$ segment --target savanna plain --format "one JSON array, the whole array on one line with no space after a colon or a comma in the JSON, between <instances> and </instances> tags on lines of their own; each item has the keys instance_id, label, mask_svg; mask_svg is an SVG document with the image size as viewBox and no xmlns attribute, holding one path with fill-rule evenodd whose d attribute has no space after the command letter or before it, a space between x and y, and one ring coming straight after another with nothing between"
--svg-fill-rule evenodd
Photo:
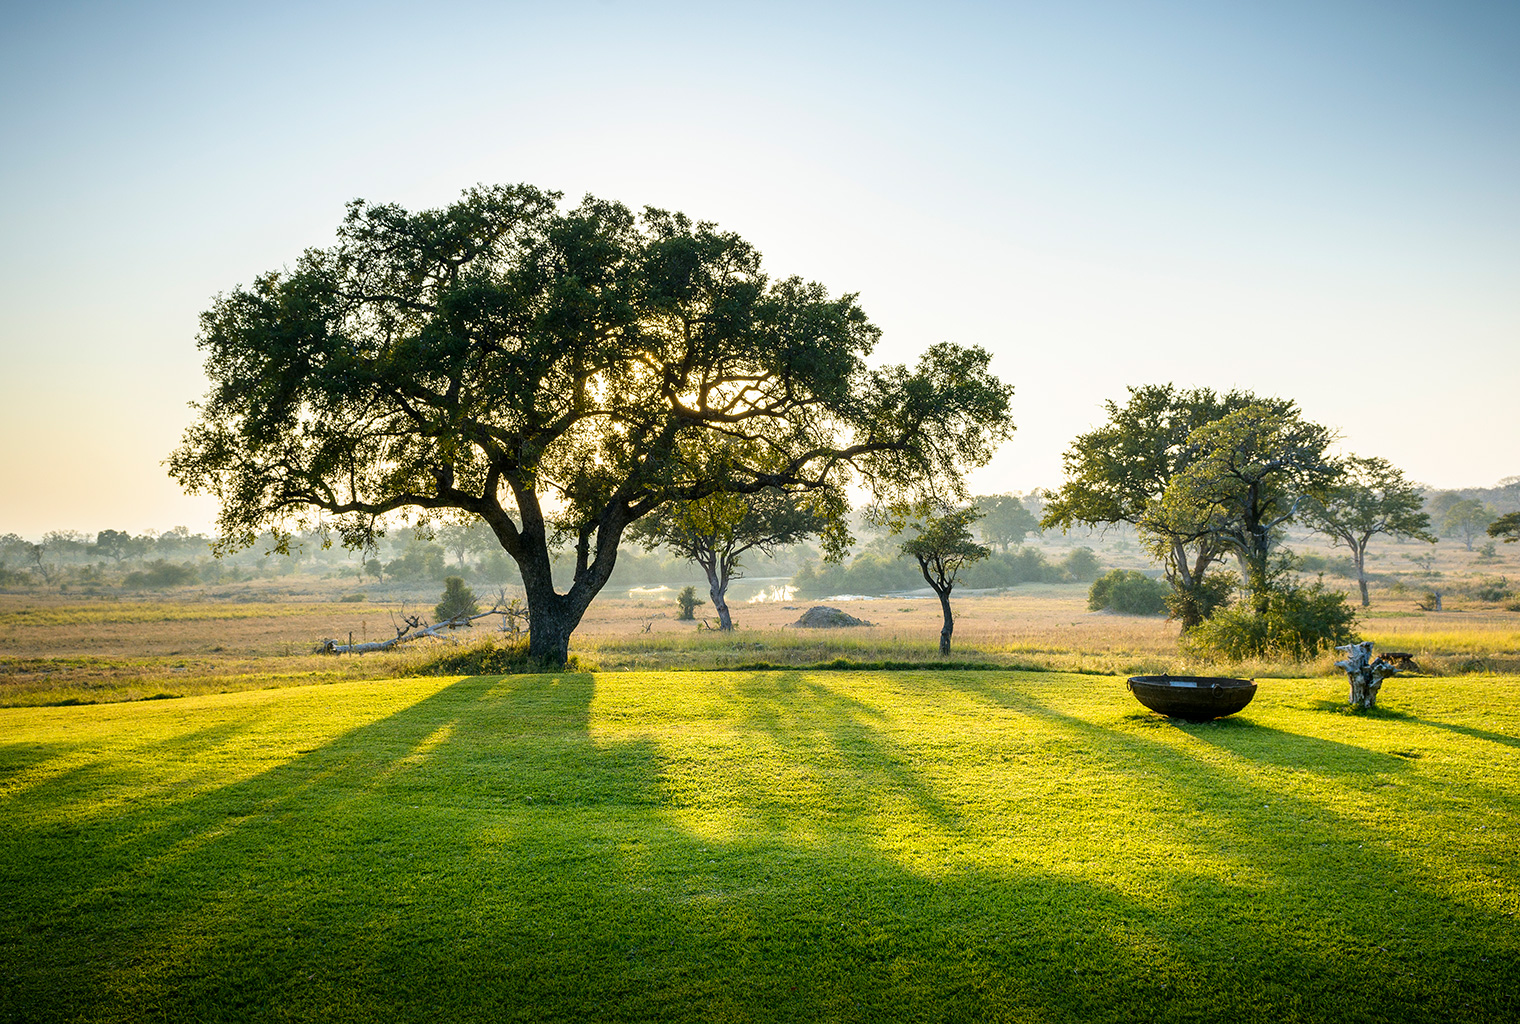
<instances>
[{"instance_id":1,"label":"savanna plain","mask_svg":"<svg viewBox=\"0 0 1520 1024\"><path fill-rule=\"evenodd\" d=\"M321 592L274 595L251 583L237 594L101 600L61 594L0 594L0 1019L20 1021L261 1020L1511 1021L1520 1016L1520 611L1456 602L1425 612L1412 596L1381 594L1359 629L1382 650L1411 651L1424 672L1390 679L1374 712L1346 712L1346 680L1328 664L1191 665L1165 620L1088 612L1082 585L1039 585L958 597L955 656L937 659L938 605L908 598L830 602L874 624L846 631L792 628L807 601L745 605L731 637L675 621L668 600L632 592L597 603L573 643L573 670L504 676L436 674L449 644L346 659L311 653L317 638L391 635L390 609ZM1147 713L1124 689L1126 675L1164 671L1255 676L1260 692L1240 714L1190 725Z\"/></svg>"}]
</instances>

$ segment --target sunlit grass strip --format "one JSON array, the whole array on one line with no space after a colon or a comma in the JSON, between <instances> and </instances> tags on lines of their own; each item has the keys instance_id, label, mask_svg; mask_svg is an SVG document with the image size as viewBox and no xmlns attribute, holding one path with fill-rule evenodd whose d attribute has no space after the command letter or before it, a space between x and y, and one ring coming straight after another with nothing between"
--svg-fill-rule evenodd
<instances>
[{"instance_id":1,"label":"sunlit grass strip","mask_svg":"<svg viewBox=\"0 0 1520 1024\"><path fill-rule=\"evenodd\" d=\"M185 697L247 690L323 684L337 681L395 676L397 667L408 662L396 657L369 660L311 655L285 658L226 658L192 657L123 658L68 657L0 659L0 708L108 703L166 697Z\"/></svg>"},{"instance_id":2,"label":"sunlit grass strip","mask_svg":"<svg viewBox=\"0 0 1520 1024\"><path fill-rule=\"evenodd\" d=\"M1374 641L1377 650L1395 650L1436 654L1464 654L1520 656L1520 629L1420 630L1409 629L1391 630L1369 624L1360 630L1363 637Z\"/></svg>"},{"instance_id":3,"label":"sunlit grass strip","mask_svg":"<svg viewBox=\"0 0 1520 1024\"><path fill-rule=\"evenodd\" d=\"M0 947L6 951L0 1020L397 1020L1206 1020L1513 1021L1520 978L1520 757L1520 678L1391 680L1379 715L1344 715L1335 680L1271 680L1242 714L1215 725L1178 725L1141 711L1115 678L1000 672L782 672L616 673L350 683L142 704L0 711Z\"/></svg>"},{"instance_id":4,"label":"sunlit grass strip","mask_svg":"<svg viewBox=\"0 0 1520 1024\"><path fill-rule=\"evenodd\" d=\"M119 601L103 601L76 605L39 605L0 612L0 630L24 626L45 626L253 619L310 615L313 605L288 602L250 603L207 602L203 603L174 603Z\"/></svg>"},{"instance_id":5,"label":"sunlit grass strip","mask_svg":"<svg viewBox=\"0 0 1520 1024\"><path fill-rule=\"evenodd\" d=\"M735 667L762 661L798 667L842 658L865 662L941 662L935 641L919 636L890 635L883 630L741 630L731 634L699 630L683 633L577 636L571 645L574 651L604 669L680 667L711 669ZM1009 667L1036 662L1042 668L1073 668L1076 661L1108 660L1114 663L1153 665L1167 654L1121 645L1112 650L1090 650L1080 646L1032 642L1013 642L973 636L955 642L950 660L997 661Z\"/></svg>"}]
</instances>

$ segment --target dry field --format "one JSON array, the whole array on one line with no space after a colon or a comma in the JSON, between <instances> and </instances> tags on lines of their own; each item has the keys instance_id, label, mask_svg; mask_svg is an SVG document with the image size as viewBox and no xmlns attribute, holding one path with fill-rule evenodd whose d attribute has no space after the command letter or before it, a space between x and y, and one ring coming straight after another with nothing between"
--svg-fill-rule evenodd
<instances>
[{"instance_id":1,"label":"dry field","mask_svg":"<svg viewBox=\"0 0 1520 1024\"><path fill-rule=\"evenodd\" d=\"M140 599L28 593L0 594L0 705L127 700L404 675L436 653L421 646L397 653L340 658L312 653L322 637L377 639L391 636L402 610L429 612L431 602L418 590L408 599L372 588L366 602L339 602L353 582L331 581L292 595L250 585L232 592L185 591ZM735 604L736 632L729 637L677 618L671 589L608 592L592 606L571 645L583 663L609 670L658 667L726 667L762 663L798 665L845 659L857 662L934 661L941 618L937 602L920 596L827 601L873 625L848 629L814 630L791 626L814 601L794 600ZM1329 656L1311 664L1251 663L1223 668L1192 663L1178 654L1176 625L1162 620L1087 611L1085 585L1027 585L1005 591L956 595L955 661L1115 674L1205 671L1252 676L1307 676L1334 673ZM1437 674L1520 670L1520 613L1454 595L1439 613L1419 610L1423 592L1416 578L1402 589L1378 588L1360 630L1381 649L1411 651L1424 669ZM489 619L461 637L470 643L493 633ZM1440 552L1455 564L1460 555Z\"/></svg>"}]
</instances>

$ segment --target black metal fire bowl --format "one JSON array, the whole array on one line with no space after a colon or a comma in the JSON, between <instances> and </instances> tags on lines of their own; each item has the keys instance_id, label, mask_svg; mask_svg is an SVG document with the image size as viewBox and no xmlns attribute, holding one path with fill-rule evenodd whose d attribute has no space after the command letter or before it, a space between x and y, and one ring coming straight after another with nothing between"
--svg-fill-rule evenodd
<instances>
[{"instance_id":1,"label":"black metal fire bowl","mask_svg":"<svg viewBox=\"0 0 1520 1024\"><path fill-rule=\"evenodd\" d=\"M1228 716L1246 707L1255 696L1257 685L1253 681L1223 677L1166 676L1132 676L1126 684L1138 701L1148 708L1165 716L1198 722Z\"/></svg>"}]
</instances>

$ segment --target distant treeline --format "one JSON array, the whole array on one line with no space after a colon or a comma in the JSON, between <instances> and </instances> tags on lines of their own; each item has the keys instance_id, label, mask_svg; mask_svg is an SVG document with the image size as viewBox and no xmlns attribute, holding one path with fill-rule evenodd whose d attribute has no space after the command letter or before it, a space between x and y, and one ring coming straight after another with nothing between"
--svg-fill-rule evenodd
<instances>
[{"instance_id":1,"label":"distant treeline","mask_svg":"<svg viewBox=\"0 0 1520 1024\"><path fill-rule=\"evenodd\" d=\"M1476 501L1491 507L1499 513L1520 511L1520 475L1502 478L1494 487L1484 488L1477 487L1446 490L1431 488L1424 489L1426 510L1437 527L1447 510L1458 501Z\"/></svg>"},{"instance_id":2,"label":"distant treeline","mask_svg":"<svg viewBox=\"0 0 1520 1024\"><path fill-rule=\"evenodd\" d=\"M874 595L915 590L927 586L915 559L868 551L846 561L832 564L813 561L803 565L793 577L793 584L804 597L815 598L838 594ZM1029 547L1016 547L1006 553L996 553L961 570L957 578L957 587L972 589L992 589L1031 583L1089 582L1098 576L1101 564L1094 552L1086 547L1076 548L1063 559L1053 562L1040 550Z\"/></svg>"},{"instance_id":3,"label":"distant treeline","mask_svg":"<svg viewBox=\"0 0 1520 1024\"><path fill-rule=\"evenodd\" d=\"M324 548L322 535L315 531L295 537L289 555L274 553L275 537L265 534L249 547L215 559L210 538L181 527L161 533L151 531L138 535L108 529L93 536L73 531L51 531L34 543L12 533L0 535L0 587L71 586L87 588L118 587L127 590L154 590L198 584L220 585L299 575L353 580L356 585L381 584L431 585L455 574L483 587L512 586L521 583L515 564L484 528L444 525L430 539L416 536L411 529L398 530L369 552L351 552L335 545ZM659 584L677 586L706 582L699 567L664 550L648 551L624 544L611 583L614 587ZM790 576L816 549L801 545L777 552L776 557L747 559L749 576ZM574 554L567 550L554 555L555 572L561 586L569 586Z\"/></svg>"}]
</instances>

